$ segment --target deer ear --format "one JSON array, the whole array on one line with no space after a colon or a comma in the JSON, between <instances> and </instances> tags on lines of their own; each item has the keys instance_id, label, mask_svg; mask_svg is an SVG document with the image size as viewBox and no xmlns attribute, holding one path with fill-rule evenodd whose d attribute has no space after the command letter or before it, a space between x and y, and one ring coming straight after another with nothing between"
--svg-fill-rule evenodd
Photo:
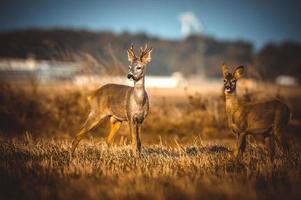
<instances>
[{"instance_id":1,"label":"deer ear","mask_svg":"<svg viewBox=\"0 0 301 200\"><path fill-rule=\"evenodd\" d=\"M244 72L244 67L242 66L238 66L240 67L237 67L234 71L233 76L236 78L234 79L238 79L241 78Z\"/></svg>"},{"instance_id":2,"label":"deer ear","mask_svg":"<svg viewBox=\"0 0 301 200\"><path fill-rule=\"evenodd\" d=\"M131 47L127 50L128 58L129 63L130 62L134 62L137 58L135 55L133 48L133 45L131 45Z\"/></svg>"},{"instance_id":3,"label":"deer ear","mask_svg":"<svg viewBox=\"0 0 301 200\"><path fill-rule=\"evenodd\" d=\"M229 72L229 70L228 66L224 63L223 62L222 67L223 76L226 77L226 76Z\"/></svg>"},{"instance_id":4,"label":"deer ear","mask_svg":"<svg viewBox=\"0 0 301 200\"><path fill-rule=\"evenodd\" d=\"M141 56L140 61L141 59L141 62L145 63L143 64L147 64L151 61L151 57L152 49L151 47L148 51L147 49L147 52Z\"/></svg>"}]
</instances>

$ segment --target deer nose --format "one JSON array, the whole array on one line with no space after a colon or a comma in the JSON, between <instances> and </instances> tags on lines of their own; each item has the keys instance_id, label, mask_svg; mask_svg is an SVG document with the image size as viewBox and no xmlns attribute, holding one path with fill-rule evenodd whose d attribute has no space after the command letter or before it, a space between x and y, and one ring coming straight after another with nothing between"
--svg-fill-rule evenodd
<instances>
[{"instance_id":1,"label":"deer nose","mask_svg":"<svg viewBox=\"0 0 301 200\"><path fill-rule=\"evenodd\" d=\"M129 79L133 77L133 75L132 74L128 74L127 77Z\"/></svg>"},{"instance_id":2,"label":"deer nose","mask_svg":"<svg viewBox=\"0 0 301 200\"><path fill-rule=\"evenodd\" d=\"M230 86L226 86L225 89L227 92L231 91L231 87Z\"/></svg>"}]
</instances>

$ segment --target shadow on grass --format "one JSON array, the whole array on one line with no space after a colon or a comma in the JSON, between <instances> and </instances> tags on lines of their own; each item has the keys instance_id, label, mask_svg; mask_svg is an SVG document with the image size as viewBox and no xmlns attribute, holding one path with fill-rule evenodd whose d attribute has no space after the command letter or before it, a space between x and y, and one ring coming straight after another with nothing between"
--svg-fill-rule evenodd
<instances>
[{"instance_id":1,"label":"shadow on grass","mask_svg":"<svg viewBox=\"0 0 301 200\"><path fill-rule=\"evenodd\" d=\"M29 149L28 147L24 148L20 147L7 143L0 143L0 160L9 160L11 159L28 161L29 160L38 161L51 159L54 161L58 161L66 163L70 162L70 151L63 149L58 146L49 144L42 148L33 145ZM143 157L154 156L158 156L174 158L182 156L198 156L202 154L212 153L213 154L223 154L231 152L228 148L220 145L215 145L211 146L203 147L192 146L176 148L169 148L158 146L143 147L142 154ZM101 150L90 146L86 146L81 149L81 151L76 153L77 156L84 157L92 159L99 159L104 152L100 151L106 151L109 155L111 151L107 151L108 149L103 149ZM125 151L130 151L128 155L132 155L130 148ZM119 153L124 153L123 151Z\"/></svg>"},{"instance_id":2,"label":"shadow on grass","mask_svg":"<svg viewBox=\"0 0 301 200\"><path fill-rule=\"evenodd\" d=\"M195 156L200 154L201 153L227 153L232 152L229 149L223 146L217 145L212 145L214 146L202 147L187 147L185 150L186 154L191 156Z\"/></svg>"},{"instance_id":3,"label":"shadow on grass","mask_svg":"<svg viewBox=\"0 0 301 200\"><path fill-rule=\"evenodd\" d=\"M214 146L202 147L194 147L196 146L188 147L184 147L178 150L165 149L158 147L152 147L146 148L143 150L143 154L147 156L157 156L174 157L178 157L182 155L191 156L196 156L207 153L222 153L220 154L226 153L230 153L231 151L227 148L223 146L215 145Z\"/></svg>"}]
</instances>

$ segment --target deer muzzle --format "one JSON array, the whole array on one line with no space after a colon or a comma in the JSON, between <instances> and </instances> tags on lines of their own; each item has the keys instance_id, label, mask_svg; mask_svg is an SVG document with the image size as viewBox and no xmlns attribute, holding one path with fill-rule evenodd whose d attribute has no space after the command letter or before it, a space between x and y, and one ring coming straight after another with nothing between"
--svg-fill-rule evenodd
<instances>
[{"instance_id":1,"label":"deer muzzle","mask_svg":"<svg viewBox=\"0 0 301 200\"><path fill-rule=\"evenodd\" d=\"M130 72L127 76L128 79L134 79L134 78L133 74L130 74Z\"/></svg>"},{"instance_id":2,"label":"deer muzzle","mask_svg":"<svg viewBox=\"0 0 301 200\"><path fill-rule=\"evenodd\" d=\"M226 92L231 92L231 87L230 86L226 86L225 89Z\"/></svg>"}]
</instances>

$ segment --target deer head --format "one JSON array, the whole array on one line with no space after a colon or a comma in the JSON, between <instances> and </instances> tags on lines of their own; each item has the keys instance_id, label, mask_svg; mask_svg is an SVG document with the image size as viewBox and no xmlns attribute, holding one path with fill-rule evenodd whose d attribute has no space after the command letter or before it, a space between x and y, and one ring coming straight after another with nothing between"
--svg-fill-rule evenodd
<instances>
[{"instance_id":1,"label":"deer head","mask_svg":"<svg viewBox=\"0 0 301 200\"><path fill-rule=\"evenodd\" d=\"M144 48L142 46L140 49L140 53L139 57L136 56L133 47L133 45L131 45L131 47L127 50L129 63L130 61L128 76L127 74L128 79L132 79L135 81L137 81L144 77L145 73L145 66L151 61L151 57L152 47L150 48L148 48L146 44Z\"/></svg>"},{"instance_id":2,"label":"deer head","mask_svg":"<svg viewBox=\"0 0 301 200\"><path fill-rule=\"evenodd\" d=\"M225 63L224 65L223 63L222 68L224 83L224 92L229 94L237 92L236 91L236 83L239 78L241 78L244 72L244 67L242 66L237 67L234 71L233 73L229 72L229 69Z\"/></svg>"}]
</instances>

